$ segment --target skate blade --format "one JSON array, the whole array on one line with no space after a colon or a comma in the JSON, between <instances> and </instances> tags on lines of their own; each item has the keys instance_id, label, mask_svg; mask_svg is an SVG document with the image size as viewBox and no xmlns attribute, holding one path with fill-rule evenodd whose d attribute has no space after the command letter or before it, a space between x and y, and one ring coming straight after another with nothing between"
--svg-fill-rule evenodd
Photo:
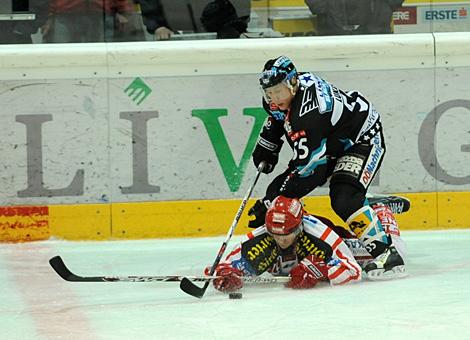
<instances>
[{"instance_id":1,"label":"skate blade","mask_svg":"<svg viewBox=\"0 0 470 340\"><path fill-rule=\"evenodd\" d=\"M404 265L400 265L402 266L397 266L391 269L392 270L385 271L382 269L378 269L372 270L367 273L367 278L372 281L378 281L391 280L401 278L408 276L408 273L407 273Z\"/></svg>"}]
</instances>

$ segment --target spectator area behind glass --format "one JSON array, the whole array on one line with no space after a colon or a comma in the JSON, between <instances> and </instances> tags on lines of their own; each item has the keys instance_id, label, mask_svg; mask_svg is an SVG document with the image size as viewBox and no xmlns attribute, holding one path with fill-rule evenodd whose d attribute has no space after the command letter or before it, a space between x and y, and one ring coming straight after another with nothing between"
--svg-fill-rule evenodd
<instances>
[{"instance_id":1,"label":"spectator area behind glass","mask_svg":"<svg viewBox=\"0 0 470 340\"><path fill-rule=\"evenodd\" d=\"M13 6L12 2L15 0L0 0L0 21L5 21L26 20L35 20L35 15L34 13L22 12L13 12Z\"/></svg>"},{"instance_id":2,"label":"spectator area behind glass","mask_svg":"<svg viewBox=\"0 0 470 340\"><path fill-rule=\"evenodd\" d=\"M207 0L194 0L188 1L181 0L177 1L173 0L161 0L168 23L172 29L176 32L180 31L184 33L201 33L205 32L200 20L203 10L209 1ZM236 10L239 17L246 16L250 16L250 1L234 0L232 2Z\"/></svg>"},{"instance_id":3,"label":"spectator area behind glass","mask_svg":"<svg viewBox=\"0 0 470 340\"><path fill-rule=\"evenodd\" d=\"M13 0L3 0L1 1L0 2L0 13L3 14L11 13L12 9L12 6L11 1Z\"/></svg>"},{"instance_id":4,"label":"spectator area behind glass","mask_svg":"<svg viewBox=\"0 0 470 340\"><path fill-rule=\"evenodd\" d=\"M377 5L402 3L400 8L393 8L383 21L383 27L391 28L389 33L470 32L470 0L445 0L438 2L431 0L343 0L339 1L327 0L230 0L240 18L249 18L247 30L239 36L245 38L263 38L348 34L384 33L380 30L371 29L370 21L377 21L378 15L362 15L367 21L362 25L357 19L365 12L358 7L369 4L367 13L378 9ZM83 42L92 41L101 41L114 42L155 40L155 35L147 31L141 16L141 8L136 0L105 0L105 3L128 4L129 9L119 15L111 11L101 13L95 9L98 0L59 0L61 4L78 4L82 3L92 4L94 22L87 26L77 19L84 18L91 22L92 16L81 13L69 15L70 19L60 11L55 17L49 14L48 7L54 0L0 0L0 44L58 42L64 42L53 38L52 32L59 32L59 28L65 23L81 37L89 36L89 32L100 32L103 37L91 39L82 38ZM174 33L170 40L204 40L217 38L216 32L206 32L201 22L201 16L205 7L213 0L149 0L160 1L169 27ZM343 31L330 29L327 24L341 24ZM368 28L363 30L355 28L363 26ZM74 42L79 39L70 39Z\"/></svg>"},{"instance_id":5,"label":"spectator area behind glass","mask_svg":"<svg viewBox=\"0 0 470 340\"><path fill-rule=\"evenodd\" d=\"M171 38L171 40L217 39L217 36L215 32L206 32L201 22L201 16L205 7L210 1L206 0L182 0L178 1L170 0L161 0L165 13L166 18L169 25L175 33ZM238 17L250 17L251 7L250 0L231 0L236 10Z\"/></svg>"}]
</instances>

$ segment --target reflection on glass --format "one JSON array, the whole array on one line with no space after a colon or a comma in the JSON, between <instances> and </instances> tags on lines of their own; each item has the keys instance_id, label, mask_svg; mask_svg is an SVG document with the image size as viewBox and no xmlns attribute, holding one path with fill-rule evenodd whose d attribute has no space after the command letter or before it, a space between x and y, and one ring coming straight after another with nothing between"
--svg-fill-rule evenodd
<instances>
[{"instance_id":1,"label":"reflection on glass","mask_svg":"<svg viewBox=\"0 0 470 340\"><path fill-rule=\"evenodd\" d=\"M42 26L46 20L47 16L47 12L48 0L0 0L0 44L29 44L33 43L31 35L37 32L40 26Z\"/></svg>"},{"instance_id":2,"label":"reflection on glass","mask_svg":"<svg viewBox=\"0 0 470 340\"><path fill-rule=\"evenodd\" d=\"M0 0L0 44L100 42L108 42L170 40L286 37L307 36L400 33L412 33L470 31L470 0Z\"/></svg>"},{"instance_id":3,"label":"reflection on glass","mask_svg":"<svg viewBox=\"0 0 470 340\"><path fill-rule=\"evenodd\" d=\"M148 32L157 40L194 39L233 38L238 38L246 31L250 16L250 0L215 0L211 1L203 0L181 0L177 1L171 0L138 0L141 9L143 20Z\"/></svg>"},{"instance_id":4,"label":"reflection on glass","mask_svg":"<svg viewBox=\"0 0 470 340\"><path fill-rule=\"evenodd\" d=\"M459 0L435 1L406 0L401 8L396 11L393 16L394 22L395 33L415 33L438 32L466 32L470 31L470 0L457 1Z\"/></svg>"},{"instance_id":5,"label":"reflection on glass","mask_svg":"<svg viewBox=\"0 0 470 340\"><path fill-rule=\"evenodd\" d=\"M134 6L130 0L49 0L49 14L47 22L42 31L44 41L52 43L91 42L104 42L138 40L143 39L143 34L135 17Z\"/></svg>"},{"instance_id":6,"label":"reflection on glass","mask_svg":"<svg viewBox=\"0 0 470 340\"><path fill-rule=\"evenodd\" d=\"M394 11L401 7L404 0L327 0L305 0L310 10L316 17L316 31L317 35L341 35L364 34L381 34L392 33L392 16Z\"/></svg>"},{"instance_id":7,"label":"reflection on glass","mask_svg":"<svg viewBox=\"0 0 470 340\"><path fill-rule=\"evenodd\" d=\"M333 35L404 33L450 32L455 31L470 31L470 0L338 0L252 0L252 6L251 21L269 27L285 36Z\"/></svg>"}]
</instances>

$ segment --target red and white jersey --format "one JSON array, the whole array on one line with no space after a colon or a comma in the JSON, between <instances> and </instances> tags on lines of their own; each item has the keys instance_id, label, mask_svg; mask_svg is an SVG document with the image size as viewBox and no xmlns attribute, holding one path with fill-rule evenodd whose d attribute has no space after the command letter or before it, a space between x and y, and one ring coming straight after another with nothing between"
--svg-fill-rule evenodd
<instances>
[{"instance_id":1,"label":"red and white jersey","mask_svg":"<svg viewBox=\"0 0 470 340\"><path fill-rule=\"evenodd\" d=\"M246 275L259 275L266 272L276 275L288 275L291 269L303 259L309 255L314 255L325 262L328 266L328 279L333 286L361 280L361 267L354 257L351 251L341 237L336 234L332 229L317 218L311 215L304 215L303 220L303 228L294 245L286 249L279 248L273 238L267 231L265 227L258 228L246 235L245 239L231 252L221 264L227 264L239 269Z\"/></svg>"}]
</instances>

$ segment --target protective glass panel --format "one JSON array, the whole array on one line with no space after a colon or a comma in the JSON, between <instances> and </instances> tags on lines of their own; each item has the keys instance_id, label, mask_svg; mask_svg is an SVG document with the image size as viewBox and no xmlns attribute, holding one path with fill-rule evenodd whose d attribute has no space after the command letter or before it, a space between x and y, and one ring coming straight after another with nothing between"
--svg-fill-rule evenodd
<instances>
[{"instance_id":1,"label":"protective glass panel","mask_svg":"<svg viewBox=\"0 0 470 340\"><path fill-rule=\"evenodd\" d=\"M170 40L174 41L245 38L269 38L309 36L409 33L449 32L470 31L470 0L249 0L28 0L0 0L0 44L107 42L148 41Z\"/></svg>"}]
</instances>

